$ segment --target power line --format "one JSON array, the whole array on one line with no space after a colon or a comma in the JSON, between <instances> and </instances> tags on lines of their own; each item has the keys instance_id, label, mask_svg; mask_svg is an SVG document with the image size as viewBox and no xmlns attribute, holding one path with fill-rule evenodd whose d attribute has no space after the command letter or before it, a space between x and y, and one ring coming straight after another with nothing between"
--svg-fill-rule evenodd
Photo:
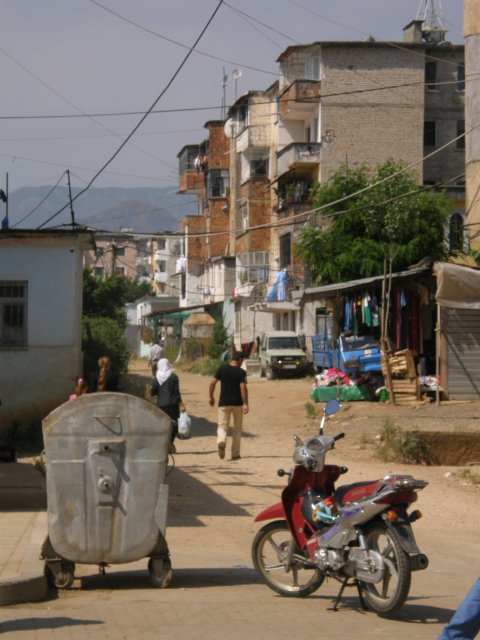
<instances>
[{"instance_id":1,"label":"power line","mask_svg":"<svg viewBox=\"0 0 480 640\"><path fill-rule=\"evenodd\" d=\"M103 5L96 0L88 0L93 4L122 20L135 27L168 42L186 49L191 49L188 45L177 41L152 30L131 20ZM207 53L196 49L195 52L200 55L236 66L239 66L240 63ZM270 75L276 75L276 73L248 65L242 63L240 66L258 72Z\"/></svg>"},{"instance_id":2,"label":"power line","mask_svg":"<svg viewBox=\"0 0 480 640\"><path fill-rule=\"evenodd\" d=\"M15 116L0 116L0 120L69 119L107 117L116 117L140 115L145 115L145 111L132 111L130 112L102 112L90 114L62 114ZM386 85L376 85L375 87L354 89L329 93L322 93L321 99L354 95L378 91L399 89L417 86L423 86L432 85L431 81L427 82L423 81ZM220 105L213 106L193 107L180 107L171 109L159 110L152 110L149 114L181 113L186 112L197 111L218 110ZM283 102L290 102L289 98L260 101L255 104L259 105L280 104ZM465 79L473 82L480 80L480 73L466 74ZM435 82L436 86L454 85L458 84L456 79L449 81ZM313 99L298 99L297 102L311 103ZM366 80L371 81L371 79L357 74ZM418 105L413 105L409 108L418 108ZM231 104L228 109L233 108Z\"/></svg>"},{"instance_id":3,"label":"power line","mask_svg":"<svg viewBox=\"0 0 480 640\"><path fill-rule=\"evenodd\" d=\"M118 155L131 138L144 122L150 113L172 84L178 75L192 53L196 45L200 40L210 25L222 4L224 0L219 0L217 6L192 46L163 90L155 100L150 108L143 116L131 132L125 139L115 152L104 164L97 172L89 182L86 187L75 196L74 201L88 190L93 183L101 174L106 168ZM38 229L43 227L66 208L69 205L67 204L54 214L47 220L38 227Z\"/></svg>"},{"instance_id":4,"label":"power line","mask_svg":"<svg viewBox=\"0 0 480 640\"><path fill-rule=\"evenodd\" d=\"M65 170L57 182L49 191L46 195L31 211L12 226L12 229L16 227L32 215L48 198L53 192L56 188L67 172Z\"/></svg>"}]
</instances>

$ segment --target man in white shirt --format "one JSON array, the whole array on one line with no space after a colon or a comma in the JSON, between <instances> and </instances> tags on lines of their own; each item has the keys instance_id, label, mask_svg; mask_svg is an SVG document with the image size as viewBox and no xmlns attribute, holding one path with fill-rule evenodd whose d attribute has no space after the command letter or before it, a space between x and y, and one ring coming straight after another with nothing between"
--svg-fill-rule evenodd
<instances>
[{"instance_id":1,"label":"man in white shirt","mask_svg":"<svg viewBox=\"0 0 480 640\"><path fill-rule=\"evenodd\" d=\"M158 338L156 338L150 350L148 361L151 367L152 371L152 375L155 376L156 374L158 361L164 357L164 349L160 344Z\"/></svg>"}]
</instances>

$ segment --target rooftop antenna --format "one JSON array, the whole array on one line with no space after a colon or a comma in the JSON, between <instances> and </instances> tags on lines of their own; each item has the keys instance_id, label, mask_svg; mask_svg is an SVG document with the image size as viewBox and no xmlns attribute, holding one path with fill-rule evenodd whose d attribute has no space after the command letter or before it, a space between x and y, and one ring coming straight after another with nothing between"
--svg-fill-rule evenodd
<instances>
[{"instance_id":1,"label":"rooftop antenna","mask_svg":"<svg viewBox=\"0 0 480 640\"><path fill-rule=\"evenodd\" d=\"M232 76L235 81L235 102L237 98L237 83L240 78L241 78L242 74L242 70L237 68L233 70L232 75Z\"/></svg>"},{"instance_id":2,"label":"rooftop antenna","mask_svg":"<svg viewBox=\"0 0 480 640\"><path fill-rule=\"evenodd\" d=\"M228 74L226 74L225 67L223 67L222 85L223 95L222 101L221 118L223 120L225 120L226 114L226 89L228 78Z\"/></svg>"},{"instance_id":3,"label":"rooftop antenna","mask_svg":"<svg viewBox=\"0 0 480 640\"><path fill-rule=\"evenodd\" d=\"M435 44L439 44L445 41L445 37L447 31L444 25L444 18L442 0L421 0L417 14L417 20L423 20L422 33L423 40L428 43Z\"/></svg>"}]
</instances>

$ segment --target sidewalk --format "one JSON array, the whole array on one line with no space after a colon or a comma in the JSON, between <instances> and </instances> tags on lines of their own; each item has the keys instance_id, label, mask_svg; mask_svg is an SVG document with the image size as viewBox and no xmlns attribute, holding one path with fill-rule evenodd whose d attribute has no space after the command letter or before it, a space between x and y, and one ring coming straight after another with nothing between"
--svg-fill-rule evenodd
<instances>
[{"instance_id":1,"label":"sidewalk","mask_svg":"<svg viewBox=\"0 0 480 640\"><path fill-rule=\"evenodd\" d=\"M47 523L45 479L31 464L14 462L10 463L0 463L0 605L16 604L41 600L48 596L48 586L44 571L44 562L39 559L41 547L47 534Z\"/></svg>"}]
</instances>

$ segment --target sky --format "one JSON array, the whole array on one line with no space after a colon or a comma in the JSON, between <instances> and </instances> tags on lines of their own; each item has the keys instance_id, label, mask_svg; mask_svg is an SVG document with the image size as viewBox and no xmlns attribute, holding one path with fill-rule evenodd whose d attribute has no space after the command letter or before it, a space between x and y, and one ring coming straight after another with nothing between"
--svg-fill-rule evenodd
<instances>
[{"instance_id":1,"label":"sky","mask_svg":"<svg viewBox=\"0 0 480 640\"><path fill-rule=\"evenodd\" d=\"M4 189L7 173L10 192L26 186L66 184L65 170L70 169L72 187L163 187L179 185L177 155L185 144L198 144L207 137L205 122L222 118L222 105L228 106L246 91L267 89L278 77L278 57L288 46L318 41L361 40L371 35L380 40L402 41L402 28L424 10L424 0L227 0L217 9L220 0L0 0L0 188ZM442 7L448 41L463 43L463 0L435 0ZM182 62L204 29L203 35L182 67ZM144 115L155 103L154 110L141 122ZM125 145L126 138L136 129L135 133Z\"/></svg>"}]
</instances>

